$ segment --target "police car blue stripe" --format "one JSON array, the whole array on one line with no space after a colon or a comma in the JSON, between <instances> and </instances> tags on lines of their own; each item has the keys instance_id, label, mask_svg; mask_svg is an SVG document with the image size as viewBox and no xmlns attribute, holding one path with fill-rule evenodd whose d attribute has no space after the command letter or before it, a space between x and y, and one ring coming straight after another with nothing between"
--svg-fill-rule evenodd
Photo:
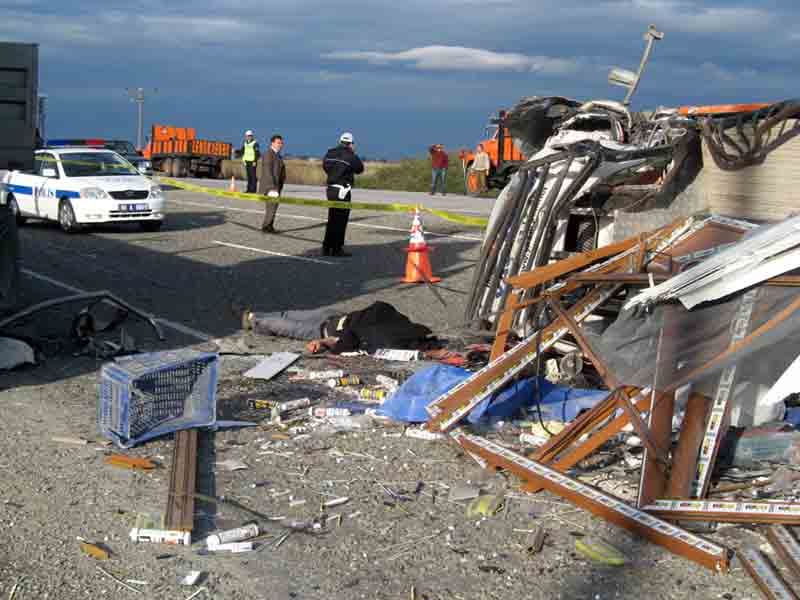
<instances>
[{"instance_id":1,"label":"police car blue stripe","mask_svg":"<svg viewBox=\"0 0 800 600\"><path fill-rule=\"evenodd\" d=\"M18 194L29 195L33 195L33 188L28 186L24 186L16 184L8 184L7 186L9 189L11 191Z\"/></svg>"},{"instance_id":2,"label":"police car blue stripe","mask_svg":"<svg viewBox=\"0 0 800 600\"><path fill-rule=\"evenodd\" d=\"M64 197L69 198L80 198L80 193L76 191L62 190L56 190L56 195L60 198Z\"/></svg>"}]
</instances>

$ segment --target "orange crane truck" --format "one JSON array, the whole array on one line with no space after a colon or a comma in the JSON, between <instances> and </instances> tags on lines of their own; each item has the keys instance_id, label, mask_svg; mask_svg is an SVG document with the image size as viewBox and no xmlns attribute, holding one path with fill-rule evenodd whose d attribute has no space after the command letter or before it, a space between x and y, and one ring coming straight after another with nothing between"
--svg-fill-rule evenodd
<instances>
[{"instance_id":1,"label":"orange crane truck","mask_svg":"<svg viewBox=\"0 0 800 600\"><path fill-rule=\"evenodd\" d=\"M487 187L492 188L503 189L512 175L526 159L526 158L515 145L505 124L506 110L501 110L496 117L490 119L486 132L487 138L479 143L483 145L490 158L490 170L487 180ZM478 195L479 191L477 179L471 171L471 167L474 160L474 151L461 150L459 154L462 164L465 180L465 190L468 195Z\"/></svg>"},{"instance_id":2,"label":"orange crane truck","mask_svg":"<svg viewBox=\"0 0 800 600\"><path fill-rule=\"evenodd\" d=\"M143 155L152 162L153 169L173 177L199 177L220 178L222 161L231 158L232 145L224 142L196 139L196 129L154 124L152 128L152 134Z\"/></svg>"}]
</instances>

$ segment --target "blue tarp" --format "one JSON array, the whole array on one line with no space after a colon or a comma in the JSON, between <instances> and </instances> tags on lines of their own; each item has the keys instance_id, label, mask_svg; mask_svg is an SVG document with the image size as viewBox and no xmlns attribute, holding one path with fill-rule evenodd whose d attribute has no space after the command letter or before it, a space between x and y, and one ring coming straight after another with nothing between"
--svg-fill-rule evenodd
<instances>
[{"instance_id":1,"label":"blue tarp","mask_svg":"<svg viewBox=\"0 0 800 600\"><path fill-rule=\"evenodd\" d=\"M411 422L425 422L430 418L425 408L431 402L473 374L461 368L444 365L436 365L416 373L403 384L392 397L387 400L377 412L398 421ZM581 411L591 408L607 396L608 391L575 389L553 384L540 377L539 384L543 420L572 421ZM513 383L476 406L467 418L473 424L482 420L510 418L517 415L522 407L533 407L536 403L536 377Z\"/></svg>"}]
</instances>

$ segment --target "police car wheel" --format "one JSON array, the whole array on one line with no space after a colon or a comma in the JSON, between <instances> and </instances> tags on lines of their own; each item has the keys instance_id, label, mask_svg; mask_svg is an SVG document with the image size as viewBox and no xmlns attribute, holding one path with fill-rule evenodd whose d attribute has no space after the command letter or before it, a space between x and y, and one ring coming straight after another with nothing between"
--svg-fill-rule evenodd
<instances>
[{"instance_id":1,"label":"police car wheel","mask_svg":"<svg viewBox=\"0 0 800 600\"><path fill-rule=\"evenodd\" d=\"M18 205L13 195L10 195L8 199L10 209L16 220L17 225L20 226L24 225L27 220L26 218L22 216Z\"/></svg>"},{"instance_id":2,"label":"police car wheel","mask_svg":"<svg viewBox=\"0 0 800 600\"><path fill-rule=\"evenodd\" d=\"M59 205L58 220L60 226L63 231L67 233L76 233L80 228L77 222L74 211L69 200L63 199Z\"/></svg>"}]
</instances>

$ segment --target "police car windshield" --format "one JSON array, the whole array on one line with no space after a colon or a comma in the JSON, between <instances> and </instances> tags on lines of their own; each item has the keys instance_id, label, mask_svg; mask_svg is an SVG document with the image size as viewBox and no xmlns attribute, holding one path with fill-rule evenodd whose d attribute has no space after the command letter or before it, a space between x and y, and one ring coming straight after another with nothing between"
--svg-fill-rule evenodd
<instances>
[{"instance_id":1,"label":"police car windshield","mask_svg":"<svg viewBox=\"0 0 800 600\"><path fill-rule=\"evenodd\" d=\"M123 155L133 155L137 154L135 148L132 143L125 141L111 141L104 144L105 148L114 151Z\"/></svg>"},{"instance_id":2,"label":"police car windshield","mask_svg":"<svg viewBox=\"0 0 800 600\"><path fill-rule=\"evenodd\" d=\"M94 153L76 153L62 154L60 158L67 177L119 176L138 175L138 171L131 165L112 152L96 152Z\"/></svg>"}]
</instances>

